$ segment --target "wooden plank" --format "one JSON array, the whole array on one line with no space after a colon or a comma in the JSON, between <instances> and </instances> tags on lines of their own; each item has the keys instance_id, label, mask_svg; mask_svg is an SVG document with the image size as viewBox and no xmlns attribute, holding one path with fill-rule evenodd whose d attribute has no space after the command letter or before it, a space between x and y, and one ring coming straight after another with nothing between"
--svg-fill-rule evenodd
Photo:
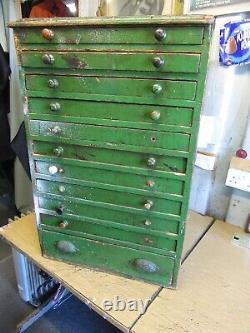
<instances>
[{"instance_id":1,"label":"wooden plank","mask_svg":"<svg viewBox=\"0 0 250 333\"><path fill-rule=\"evenodd\" d=\"M183 265L180 273L179 288L177 291L163 289L141 318L134 327L132 331L138 333L150 332L165 333L169 332L182 333L186 332L199 333L249 333L250 329L249 304L250 294L250 289L248 286L250 279L250 253L249 249L240 248L232 244L231 240L234 234L241 235L245 232L238 228L217 220L207 233L188 259Z\"/></svg>"},{"instance_id":2,"label":"wooden plank","mask_svg":"<svg viewBox=\"0 0 250 333\"><path fill-rule=\"evenodd\" d=\"M77 297L95 311L124 332L129 332L130 328L141 317L141 308L133 311L115 311L113 310L105 312L103 304L104 300L114 300L115 296L122 300L126 301L133 300L140 300L146 302L152 302L161 289L161 287L123 278L118 276L96 271L89 269L52 260L42 257L37 234L34 214L31 214L0 229L0 236L6 240L11 245L26 256L39 267L58 280ZM184 256L205 231L213 219L202 216L191 211L187 225L187 229L186 240L184 244Z\"/></svg>"}]
</instances>

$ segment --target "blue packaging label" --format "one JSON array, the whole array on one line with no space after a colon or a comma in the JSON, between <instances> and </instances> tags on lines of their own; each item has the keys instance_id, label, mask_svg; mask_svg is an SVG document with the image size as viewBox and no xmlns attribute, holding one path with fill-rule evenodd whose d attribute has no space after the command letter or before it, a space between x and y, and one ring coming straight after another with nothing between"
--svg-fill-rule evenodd
<instances>
[{"instance_id":1,"label":"blue packaging label","mask_svg":"<svg viewBox=\"0 0 250 333\"><path fill-rule=\"evenodd\" d=\"M227 23L224 28L220 30L220 62L226 66L243 64L250 63L250 20L243 20L245 21L233 22Z\"/></svg>"}]
</instances>

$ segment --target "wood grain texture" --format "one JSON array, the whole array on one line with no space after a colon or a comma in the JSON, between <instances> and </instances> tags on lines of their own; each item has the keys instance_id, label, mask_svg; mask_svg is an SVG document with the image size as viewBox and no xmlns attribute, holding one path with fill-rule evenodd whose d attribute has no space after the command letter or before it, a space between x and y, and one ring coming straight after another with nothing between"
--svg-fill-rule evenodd
<instances>
[{"instance_id":1,"label":"wood grain texture","mask_svg":"<svg viewBox=\"0 0 250 333\"><path fill-rule=\"evenodd\" d=\"M124 332L129 332L130 328L141 315L140 311L113 311L105 312L103 306L104 299L112 299L116 296L124 300L139 299L145 301L154 299L161 289L160 287L144 283L89 269L52 260L42 257L37 234L34 213L30 215L12 223L7 226L0 229L0 236L15 248L26 256L39 267L58 280L76 296L81 300L87 304L95 311ZM186 239L184 246L184 255L197 240L206 230L212 219L192 212L189 215Z\"/></svg>"},{"instance_id":2,"label":"wood grain texture","mask_svg":"<svg viewBox=\"0 0 250 333\"><path fill-rule=\"evenodd\" d=\"M134 25L134 17L121 17L114 19L114 17L96 18L66 18L41 19L23 19L19 21L9 23L9 27L27 27L34 26L32 27L53 26L67 26L72 25L76 26L93 25L101 26L110 25L120 25L124 24L128 25L130 24ZM137 25L150 24L192 24L196 25L205 24L210 24L214 22L214 16L198 15L170 16L152 16L141 16L137 21Z\"/></svg>"},{"instance_id":3,"label":"wood grain texture","mask_svg":"<svg viewBox=\"0 0 250 333\"><path fill-rule=\"evenodd\" d=\"M175 291L163 289L133 329L133 332L139 333L150 332L165 333L169 332L182 333L249 333L250 329L249 305L250 293L249 285L250 275L250 251L243 248L237 247L230 242L234 234L245 234L242 230L233 226L217 220L182 266L180 274L179 289Z\"/></svg>"}]
</instances>

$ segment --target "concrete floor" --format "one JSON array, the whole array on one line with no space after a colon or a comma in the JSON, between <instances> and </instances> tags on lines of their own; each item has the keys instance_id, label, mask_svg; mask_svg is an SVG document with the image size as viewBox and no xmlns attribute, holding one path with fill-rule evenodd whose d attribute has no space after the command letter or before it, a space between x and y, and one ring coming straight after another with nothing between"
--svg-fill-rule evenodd
<instances>
[{"instance_id":1,"label":"concrete floor","mask_svg":"<svg viewBox=\"0 0 250 333\"><path fill-rule=\"evenodd\" d=\"M51 310L43 317L29 328L25 333L119 333L120 331L114 327L76 298L72 297L55 310ZM11 248L0 239L0 333L15 333L17 324L35 309L32 306L22 301L18 293L17 288ZM11 191L6 191L6 183L3 187L3 179L0 179L0 226L6 225L9 217L13 217L16 213L12 198Z\"/></svg>"}]
</instances>

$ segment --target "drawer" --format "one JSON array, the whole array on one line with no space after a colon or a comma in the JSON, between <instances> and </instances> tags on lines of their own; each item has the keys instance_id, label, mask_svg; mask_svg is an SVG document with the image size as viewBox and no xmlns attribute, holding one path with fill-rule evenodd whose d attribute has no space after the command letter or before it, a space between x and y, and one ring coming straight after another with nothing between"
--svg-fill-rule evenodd
<instances>
[{"instance_id":1,"label":"drawer","mask_svg":"<svg viewBox=\"0 0 250 333\"><path fill-rule=\"evenodd\" d=\"M58 141L65 139L74 143L81 143L87 145L93 145L105 147L110 147L117 148L115 147L128 148L133 147L133 150L140 150L141 146L146 147L149 151L155 148L168 149L168 150L189 151L190 141L190 135L185 133L165 132L161 132L145 130L122 128L99 126L80 124L82 125L75 124L32 120L29 122L30 130L30 134L35 137L37 136L56 137Z\"/></svg>"},{"instance_id":2,"label":"drawer","mask_svg":"<svg viewBox=\"0 0 250 333\"><path fill-rule=\"evenodd\" d=\"M92 240L49 231L41 230L39 234L43 253L48 257L65 261L72 263L94 267L98 269L103 269L113 271L128 276L168 286L171 283L174 265L174 257L159 255L148 252L141 251L130 248L115 245Z\"/></svg>"},{"instance_id":3,"label":"drawer","mask_svg":"<svg viewBox=\"0 0 250 333\"><path fill-rule=\"evenodd\" d=\"M155 106L115 103L104 103L89 101L68 100L55 98L51 99L45 98L29 98L29 117L33 119L38 119L69 122L119 126L133 128L155 129L162 131L177 131L182 132L191 128L193 123L194 109L182 107Z\"/></svg>"},{"instance_id":4,"label":"drawer","mask_svg":"<svg viewBox=\"0 0 250 333\"><path fill-rule=\"evenodd\" d=\"M140 230L136 229L136 231L131 228L127 231L126 228L121 229L118 224L115 226L106 224L108 223L95 223L86 221L82 221L71 219L63 219L59 217L52 216L41 214L41 226L46 229L51 228L49 230L71 234L77 236L89 238L97 236L100 237L107 238L114 243L117 243L118 240L120 245L122 241L126 247L133 247L133 244L137 245L142 245L151 248L160 249L162 253L168 254L168 252L175 252L176 250L177 240L173 238L167 237L167 235L153 234L153 232L145 232L145 230Z\"/></svg>"},{"instance_id":5,"label":"drawer","mask_svg":"<svg viewBox=\"0 0 250 333\"><path fill-rule=\"evenodd\" d=\"M37 178L44 176L52 176L52 179L63 182L66 178L69 182L80 183L79 181L90 182L96 184L96 186L114 185L120 187L125 187L124 191L128 192L132 189L142 190L141 192L149 191L152 194L166 195L165 194L183 195L184 191L184 180L182 176L180 179L175 179L139 174L137 174L130 172L119 171L107 169L103 169L100 165L93 168L88 167L84 164L80 165L81 161L76 165L68 163L66 159L60 162L55 158L47 161L34 161L35 172L37 173ZM50 174L53 170L53 175Z\"/></svg>"},{"instance_id":6,"label":"drawer","mask_svg":"<svg viewBox=\"0 0 250 333\"><path fill-rule=\"evenodd\" d=\"M134 25L130 27L112 27L112 26L100 28L101 27L78 27L75 25L72 29L65 27L50 27L24 28L15 30L17 36L20 40L20 44L71 44L76 45L80 48L85 46L82 44L89 44L93 45L98 44L115 44L119 45L124 44L146 44L169 45L173 44L190 45L198 45L203 43L204 28L201 26L192 26L188 25L178 26L145 26L135 27Z\"/></svg>"},{"instance_id":7,"label":"drawer","mask_svg":"<svg viewBox=\"0 0 250 333\"><path fill-rule=\"evenodd\" d=\"M111 209L111 206L105 208L105 209L95 204L93 205L89 202L82 203L76 202L70 198L59 197L38 196L38 204L40 208L45 210L50 213L61 217L67 219L69 218L98 223L113 222L121 225L125 225L137 227L147 230L161 231L176 234L178 234L179 228L179 223L174 216L160 218L156 216L153 216L151 212L134 213L133 211L120 211Z\"/></svg>"},{"instance_id":8,"label":"drawer","mask_svg":"<svg viewBox=\"0 0 250 333\"><path fill-rule=\"evenodd\" d=\"M175 197L171 200L151 196L150 193L142 195L124 192L121 192L93 187L71 184L61 182L36 179L36 188L38 192L60 195L65 196L65 198L71 197L72 201L75 198L81 199L87 201L98 202L101 204L113 205L117 206L116 209L120 209L122 207L139 209L145 211L166 213L178 216L181 214L182 203L179 198Z\"/></svg>"},{"instance_id":9,"label":"drawer","mask_svg":"<svg viewBox=\"0 0 250 333\"><path fill-rule=\"evenodd\" d=\"M196 96L197 82L193 81L168 79L164 80L150 79L127 78L105 77L98 76L90 77L86 76L42 75L26 75L26 90L37 91L41 92L44 97L47 96L53 97L56 92L65 93L81 93L83 98L86 93L89 100L91 96L101 98L105 100L105 96L108 97L114 101L119 98L133 98L134 100L144 102L148 100L154 103L165 101L169 99L178 100L187 100L194 101Z\"/></svg>"},{"instance_id":10,"label":"drawer","mask_svg":"<svg viewBox=\"0 0 250 333\"><path fill-rule=\"evenodd\" d=\"M126 71L161 72L194 73L198 73L200 65L200 54L174 53L128 53L122 52L118 53L96 52L48 52L26 51L21 53L21 62L23 67L34 68L59 69L69 69L86 71L91 70Z\"/></svg>"},{"instance_id":11,"label":"drawer","mask_svg":"<svg viewBox=\"0 0 250 333\"><path fill-rule=\"evenodd\" d=\"M107 169L116 170L120 172L128 168L137 173L142 173L148 175L163 176L167 176L166 173L170 173L178 176L179 174L183 176L186 172L187 168L187 158L183 157L168 156L124 151L91 147L87 147L72 145L61 144L50 142L43 142L33 141L32 146L34 158L47 156L50 157L57 156L64 159L72 159L80 161L82 165L85 164L86 166L97 167L101 164L100 167Z\"/></svg>"}]
</instances>

